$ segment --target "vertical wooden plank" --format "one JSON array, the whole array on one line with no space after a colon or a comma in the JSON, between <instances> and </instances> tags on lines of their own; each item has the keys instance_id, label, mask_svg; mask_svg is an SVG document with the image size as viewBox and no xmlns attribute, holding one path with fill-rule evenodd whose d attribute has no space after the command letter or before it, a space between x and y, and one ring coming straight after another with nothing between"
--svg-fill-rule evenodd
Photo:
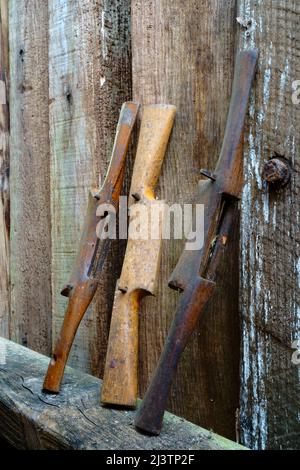
<instances>
[{"instance_id":1,"label":"vertical wooden plank","mask_svg":"<svg viewBox=\"0 0 300 470\"><path fill-rule=\"evenodd\" d=\"M53 339L56 339L60 329L66 305L66 299L60 295L60 290L68 280L78 245L84 219L89 186L102 182L110 158L118 116L122 102L131 96L130 45L129 31L130 25L130 0L88 0L84 2L77 0L50 0L49 5L50 37L49 45L50 100L51 178L52 244L53 299ZM117 243L110 255L99 286L99 292L93 308L89 309L79 329L70 357L70 363L77 368L99 375L103 369L114 290L121 263L121 249Z\"/></svg>"},{"instance_id":2,"label":"vertical wooden plank","mask_svg":"<svg viewBox=\"0 0 300 470\"><path fill-rule=\"evenodd\" d=\"M152 1L134 0L132 4L133 97L146 104L156 102L167 102L177 106L177 115L169 150L163 168L159 198L165 199L170 203L188 203L196 191L201 167L214 168L221 147L226 121L231 90L235 52L235 1L178 1L156 0ZM239 339L237 257L236 242L230 247L224 268L225 274L205 318L193 336L181 362L169 405L170 410L194 422L228 437L235 438L235 415L238 404L239 382ZM182 242L166 242L163 250L160 287L157 298L146 298L141 313L141 342L140 361L141 393L143 394L159 357L178 299L178 294L167 287L167 281L177 262L183 246Z\"/></svg>"},{"instance_id":3,"label":"vertical wooden plank","mask_svg":"<svg viewBox=\"0 0 300 470\"><path fill-rule=\"evenodd\" d=\"M10 223L9 204L9 63L8 24L8 0L1 0L0 3L0 336L9 337L10 302L9 283L9 227Z\"/></svg>"},{"instance_id":4,"label":"vertical wooden plank","mask_svg":"<svg viewBox=\"0 0 300 470\"><path fill-rule=\"evenodd\" d=\"M292 103L292 81L300 79L300 58L299 53L300 25L299 21L300 5L296 0L261 1L249 0L238 0L238 17L250 21L247 29L241 28L240 47L256 46L261 50L255 91L251 101L248 134L245 147L245 175L246 181L242 202L241 245L242 249L241 268L241 289L240 293L243 324L241 412L241 430L243 443L255 449L276 448L299 449L300 435L299 415L300 399L300 384L299 365L292 364L292 342L300 339L300 321L299 270L300 251L299 236L299 196L300 106ZM291 182L287 187L277 191L269 191L260 177L263 163L277 154L281 155L289 161L293 169Z\"/></svg>"},{"instance_id":5,"label":"vertical wooden plank","mask_svg":"<svg viewBox=\"0 0 300 470\"><path fill-rule=\"evenodd\" d=\"M40 352L49 354L51 342L50 228L49 169L48 74L48 0L11 0L9 4L11 87L11 204L11 309L12 339Z\"/></svg>"}]
</instances>

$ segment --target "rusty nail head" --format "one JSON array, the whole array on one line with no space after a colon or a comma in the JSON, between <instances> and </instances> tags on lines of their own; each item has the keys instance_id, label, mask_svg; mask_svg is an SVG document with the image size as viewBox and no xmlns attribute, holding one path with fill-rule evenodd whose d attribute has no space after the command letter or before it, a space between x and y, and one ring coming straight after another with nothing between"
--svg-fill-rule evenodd
<instances>
[{"instance_id":1,"label":"rusty nail head","mask_svg":"<svg viewBox=\"0 0 300 470\"><path fill-rule=\"evenodd\" d=\"M262 172L262 179L268 183L273 186L280 187L284 186L290 181L291 171L289 163L285 158L279 157L274 157L265 163Z\"/></svg>"}]
</instances>

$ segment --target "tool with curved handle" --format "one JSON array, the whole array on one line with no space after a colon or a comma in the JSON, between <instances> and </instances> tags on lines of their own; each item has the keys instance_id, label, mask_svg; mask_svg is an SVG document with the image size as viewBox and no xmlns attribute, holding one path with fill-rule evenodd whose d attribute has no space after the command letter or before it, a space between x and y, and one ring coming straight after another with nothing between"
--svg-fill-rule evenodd
<instances>
[{"instance_id":1,"label":"tool with curved handle","mask_svg":"<svg viewBox=\"0 0 300 470\"><path fill-rule=\"evenodd\" d=\"M137 239L130 234L130 224L129 226L129 237L122 272L117 286L112 314L101 399L102 404L136 407L138 388L138 315L141 298L146 295L154 295L156 286L157 273L159 268L161 242L160 235L154 241L146 229L148 239ZM142 120L136 157L133 172L130 194L130 223L133 223L138 213L142 212L148 216L154 210L163 208L163 204L155 199L154 190L159 176L162 163L173 124L176 108L170 105L153 105L143 107Z\"/></svg>"},{"instance_id":2,"label":"tool with curved handle","mask_svg":"<svg viewBox=\"0 0 300 470\"><path fill-rule=\"evenodd\" d=\"M215 173L203 169L202 174L208 178L200 187L201 195L198 202L204 203L204 246L198 250L184 250L169 282L169 286L182 292L178 306L158 365L135 420L135 426L142 431L156 435L160 434L165 409L171 386L176 373L179 360L188 340L213 293L218 270L219 261L226 246L231 227L236 219L238 201L242 186L242 172L243 158L242 149L244 121L258 54L256 49L240 52L237 58L231 101L223 144Z\"/></svg>"},{"instance_id":3,"label":"tool with curved handle","mask_svg":"<svg viewBox=\"0 0 300 470\"><path fill-rule=\"evenodd\" d=\"M109 247L110 239L99 240L96 230L99 219L97 211L101 204L111 204L118 211L118 202L123 180L126 156L132 132L137 116L139 104L134 102L125 102L121 110L112 155L107 175L101 188L92 188L89 195L87 213L79 248L70 281L62 290L62 295L69 297L69 301L60 333L43 385L43 390L58 394L69 354L78 327L85 313L95 294L98 285L98 281Z\"/></svg>"}]
</instances>

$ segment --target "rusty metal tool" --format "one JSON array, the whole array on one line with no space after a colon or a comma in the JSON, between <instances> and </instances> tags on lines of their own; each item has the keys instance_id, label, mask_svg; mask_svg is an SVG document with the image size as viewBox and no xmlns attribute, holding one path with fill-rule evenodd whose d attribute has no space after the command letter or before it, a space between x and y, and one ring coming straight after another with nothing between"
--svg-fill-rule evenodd
<instances>
[{"instance_id":1,"label":"rusty metal tool","mask_svg":"<svg viewBox=\"0 0 300 470\"><path fill-rule=\"evenodd\" d=\"M102 404L135 407L137 399L138 387L138 314L140 301L144 295L155 295L157 275L159 267L161 246L161 228L156 239L151 239L150 224L143 237L139 239L130 235L130 225L139 214L144 213L147 217L163 206L162 202L155 199L154 190L159 176L162 163L173 124L176 109L173 105L149 105L143 108L141 127L130 192L130 218L128 242L121 275L117 285L113 307L101 400Z\"/></svg>"},{"instance_id":2,"label":"rusty metal tool","mask_svg":"<svg viewBox=\"0 0 300 470\"><path fill-rule=\"evenodd\" d=\"M161 431L164 413L171 386L174 378L181 355L185 348L187 342L213 293L215 288L219 262L227 243L232 225L237 222L238 202L242 187L243 161L243 129L251 87L258 55L257 50L248 50L239 53L237 57L231 100L226 129L221 152L215 172L202 169L202 175L206 177L207 181L200 181L198 202L204 204L204 246L198 250L184 250L174 271L169 282L170 287L182 292L172 325L169 331L165 345L157 367L135 420L135 425L138 429L150 434L158 435Z\"/></svg>"},{"instance_id":3,"label":"rusty metal tool","mask_svg":"<svg viewBox=\"0 0 300 470\"><path fill-rule=\"evenodd\" d=\"M58 394L69 354L78 327L97 290L98 282L108 251L110 243L109 238L101 240L97 237L96 229L99 222L97 211L102 204L112 204L117 212L120 193L123 181L126 157L131 135L137 118L139 104L134 102L125 102L121 109L112 155L107 175L101 188L92 188L89 194L88 207L83 231L77 256L69 284L64 287L61 293L69 299L62 327L48 369L43 386L43 390Z\"/></svg>"}]
</instances>

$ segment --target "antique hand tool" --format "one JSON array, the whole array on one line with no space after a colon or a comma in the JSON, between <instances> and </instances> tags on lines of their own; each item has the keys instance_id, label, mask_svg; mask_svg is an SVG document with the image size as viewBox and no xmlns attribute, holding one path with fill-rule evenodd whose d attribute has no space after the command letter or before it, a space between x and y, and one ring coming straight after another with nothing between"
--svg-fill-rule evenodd
<instances>
[{"instance_id":1,"label":"antique hand tool","mask_svg":"<svg viewBox=\"0 0 300 470\"><path fill-rule=\"evenodd\" d=\"M239 53L237 58L230 107L223 144L217 166L214 173L207 170L201 170L201 174L206 177L207 181L200 181L198 202L204 204L204 246L198 250L184 250L169 282L170 287L182 292L174 319L168 334L164 349L155 372L135 420L135 426L139 429L150 434L158 435L161 430L164 412L172 383L174 378L180 357L185 348L188 340L214 291L219 262L227 243L230 229L237 220L238 202L242 186L243 160L242 153L244 121L258 54L257 50L248 50Z\"/></svg>"},{"instance_id":2,"label":"antique hand tool","mask_svg":"<svg viewBox=\"0 0 300 470\"><path fill-rule=\"evenodd\" d=\"M152 105L143 107L141 127L130 192L130 218L128 242L121 275L117 285L113 307L101 400L102 404L119 405L133 408L136 404L138 389L138 314L140 299L146 295L154 295L160 258L161 238L161 229L156 239L151 239L151 233L147 230L146 237L139 238L130 236L130 226L137 214L146 213L147 218L163 205L161 201L155 199L154 191L159 175L175 116L176 108L170 105Z\"/></svg>"},{"instance_id":3,"label":"antique hand tool","mask_svg":"<svg viewBox=\"0 0 300 470\"><path fill-rule=\"evenodd\" d=\"M108 251L110 242L109 238L100 240L97 235L96 230L99 219L97 211L102 204L111 204L117 212L120 193L123 181L126 156L132 131L137 117L139 105L134 102L125 102L121 109L112 155L107 175L101 188L92 188L89 195L88 205L84 228L78 252L69 284L62 289L62 295L70 297L61 331L44 381L43 390L58 394L69 353L78 327L85 313L95 294L100 276Z\"/></svg>"}]
</instances>

